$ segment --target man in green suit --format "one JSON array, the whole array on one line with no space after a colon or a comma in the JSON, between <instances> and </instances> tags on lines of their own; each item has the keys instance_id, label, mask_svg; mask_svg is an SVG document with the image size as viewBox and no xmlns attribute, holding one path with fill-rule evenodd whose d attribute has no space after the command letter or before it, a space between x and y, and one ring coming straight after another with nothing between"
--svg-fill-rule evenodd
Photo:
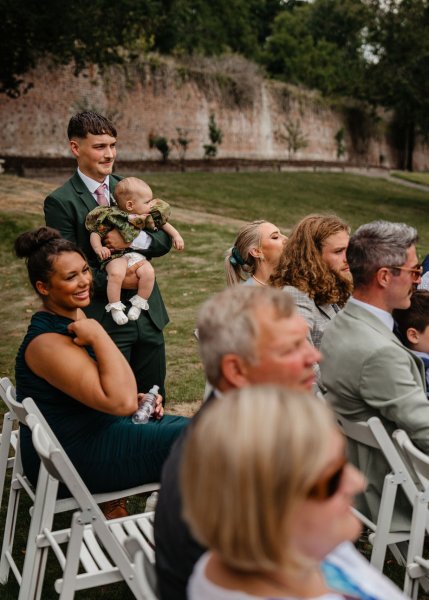
<instances>
[{"instance_id":1,"label":"man in green suit","mask_svg":"<svg viewBox=\"0 0 429 600\"><path fill-rule=\"evenodd\" d=\"M377 415L390 433L398 428L404 429L423 452L429 453L429 404L425 388L425 373L422 361L403 345L394 332L392 312L395 308L405 309L409 307L411 294L421 279L421 270L416 253L417 231L405 224L376 221L360 227L350 239L347 256L354 283L353 295L345 307L325 329L321 346L323 361L321 365L322 380L328 391L326 396L337 412L352 421L365 421ZM375 451L349 441L351 459L367 477L368 485L358 507L376 521L384 478L388 471L383 457ZM411 506L400 493L395 510L393 530L400 531L409 529Z\"/></svg>"},{"instance_id":2,"label":"man in green suit","mask_svg":"<svg viewBox=\"0 0 429 600\"><path fill-rule=\"evenodd\" d=\"M94 297L86 312L88 317L94 318L101 323L128 360L136 377L139 392L146 392L155 384L160 385L160 393L165 396L164 384L166 367L163 329L168 322L168 316L158 287L156 283L149 299L149 311L142 311L137 321L130 321L125 325L118 326L105 309L107 303L106 288L107 279L105 271L100 270L98 259L91 247L88 232L85 227L85 219L88 213L99 205L107 206L114 203L114 189L121 177L112 174L116 153L116 128L107 118L92 112L84 112L73 115L67 127L71 150L77 161L78 168L75 174L62 186L47 196L44 206L46 224L59 230L64 237L75 243L85 252L94 274ZM149 258L165 255L171 248L171 238L161 230L156 232L142 231L132 244L127 244L116 229L105 237L105 243L111 250L131 247ZM137 281L135 270L141 263L129 268L123 284L121 300L128 308L130 298L136 293Z\"/></svg>"}]
</instances>

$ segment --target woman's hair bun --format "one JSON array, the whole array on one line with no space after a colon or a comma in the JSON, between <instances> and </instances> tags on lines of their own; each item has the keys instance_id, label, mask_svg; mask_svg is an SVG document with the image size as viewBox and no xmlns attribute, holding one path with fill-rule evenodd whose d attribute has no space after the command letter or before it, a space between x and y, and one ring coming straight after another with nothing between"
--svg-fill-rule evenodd
<instances>
[{"instance_id":1,"label":"woman's hair bun","mask_svg":"<svg viewBox=\"0 0 429 600\"><path fill-rule=\"evenodd\" d=\"M22 258L29 258L32 254L51 241L62 238L58 230L45 226L34 230L25 232L16 238L14 246L17 257Z\"/></svg>"}]
</instances>

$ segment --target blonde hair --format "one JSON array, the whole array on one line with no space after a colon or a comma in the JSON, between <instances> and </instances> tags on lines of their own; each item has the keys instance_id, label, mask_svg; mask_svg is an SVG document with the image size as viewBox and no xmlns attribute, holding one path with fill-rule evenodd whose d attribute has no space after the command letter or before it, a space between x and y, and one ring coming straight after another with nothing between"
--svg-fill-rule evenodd
<instances>
[{"instance_id":1,"label":"blonde hair","mask_svg":"<svg viewBox=\"0 0 429 600\"><path fill-rule=\"evenodd\" d=\"M250 252L253 248L259 248L261 244L261 233L260 226L268 221L262 220L257 220L243 226L239 231L233 245L228 251L226 255L224 265L227 285L230 286L241 283L256 272L257 263L259 259L251 255Z\"/></svg>"},{"instance_id":2,"label":"blonde hair","mask_svg":"<svg viewBox=\"0 0 429 600\"><path fill-rule=\"evenodd\" d=\"M141 179L134 177L128 177L119 181L116 186L114 192L114 196L119 208L122 210L126 211L125 203L131 199L133 202L136 192L138 192L152 195L152 191L149 185Z\"/></svg>"},{"instance_id":3,"label":"blonde hair","mask_svg":"<svg viewBox=\"0 0 429 600\"><path fill-rule=\"evenodd\" d=\"M312 214L302 219L293 229L286 243L277 267L269 282L276 287L291 285L308 295L317 305L337 303L340 307L344 306L351 293L353 285L351 280L342 278L330 269L322 258L323 247L328 237L343 231L349 234L350 228L347 223L335 215Z\"/></svg>"},{"instance_id":4,"label":"blonde hair","mask_svg":"<svg viewBox=\"0 0 429 600\"><path fill-rule=\"evenodd\" d=\"M185 447L181 473L184 517L197 540L219 554L225 564L240 571L271 570L288 564L291 569L304 562L305 557L297 557L288 535L295 511L317 480L326 463L334 424L333 416L328 408L311 394L278 387L262 386L235 390L216 399L206 406L191 426Z\"/></svg>"}]
</instances>

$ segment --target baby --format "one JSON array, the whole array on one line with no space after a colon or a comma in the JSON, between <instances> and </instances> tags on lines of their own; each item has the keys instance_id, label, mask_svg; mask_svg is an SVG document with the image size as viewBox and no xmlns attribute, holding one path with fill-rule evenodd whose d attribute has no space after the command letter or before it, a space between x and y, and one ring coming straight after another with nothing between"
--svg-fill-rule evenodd
<instances>
[{"instance_id":1,"label":"baby","mask_svg":"<svg viewBox=\"0 0 429 600\"><path fill-rule=\"evenodd\" d=\"M399 309L393 310L393 316L396 321L401 334L403 343L415 354L421 358L424 364L426 372L427 393L429 397L429 291L423 290L416 290L411 297L411 304L409 308L403 310Z\"/></svg>"},{"instance_id":2,"label":"baby","mask_svg":"<svg viewBox=\"0 0 429 600\"><path fill-rule=\"evenodd\" d=\"M118 229L126 242L130 243L136 238L142 229L148 229L154 231L162 229L172 238L173 246L179 251L184 249L184 241L180 234L171 224L167 222L171 211L167 203L159 199L153 199L152 189L143 181L133 176L122 180L115 187L115 199L118 205L112 207L98 206L87 215L85 225L90 234L90 242L93 249L101 261L101 266L106 269L108 275L107 290L108 303L105 310L111 313L113 320L119 325L123 325L130 320L137 320L142 310L149 310L148 299L152 291L155 280L155 274L152 266L141 253L128 248L114 252L102 245L102 241L106 234L114 228ZM138 292L129 300L132 305L127 316L124 311L125 307L120 299L122 282L129 266L142 262L135 272L138 278Z\"/></svg>"}]
</instances>

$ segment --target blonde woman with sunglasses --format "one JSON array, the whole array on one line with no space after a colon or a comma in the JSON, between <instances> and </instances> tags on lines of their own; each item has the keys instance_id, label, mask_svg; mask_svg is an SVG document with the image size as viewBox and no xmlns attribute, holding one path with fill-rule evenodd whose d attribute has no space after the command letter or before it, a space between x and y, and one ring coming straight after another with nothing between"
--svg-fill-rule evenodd
<instances>
[{"instance_id":1,"label":"blonde woman with sunglasses","mask_svg":"<svg viewBox=\"0 0 429 600\"><path fill-rule=\"evenodd\" d=\"M311 395L273 387L254 387L234 391L219 398L206 407L190 431L185 451L182 472L184 515L195 537L210 550L197 562L188 587L189 600L268 600L317 599L404 600L405 596L385 577L372 567L353 546L362 528L352 511L353 498L365 488L365 481L360 472L347 462L344 439L336 428L331 411Z\"/></svg>"}]
</instances>

